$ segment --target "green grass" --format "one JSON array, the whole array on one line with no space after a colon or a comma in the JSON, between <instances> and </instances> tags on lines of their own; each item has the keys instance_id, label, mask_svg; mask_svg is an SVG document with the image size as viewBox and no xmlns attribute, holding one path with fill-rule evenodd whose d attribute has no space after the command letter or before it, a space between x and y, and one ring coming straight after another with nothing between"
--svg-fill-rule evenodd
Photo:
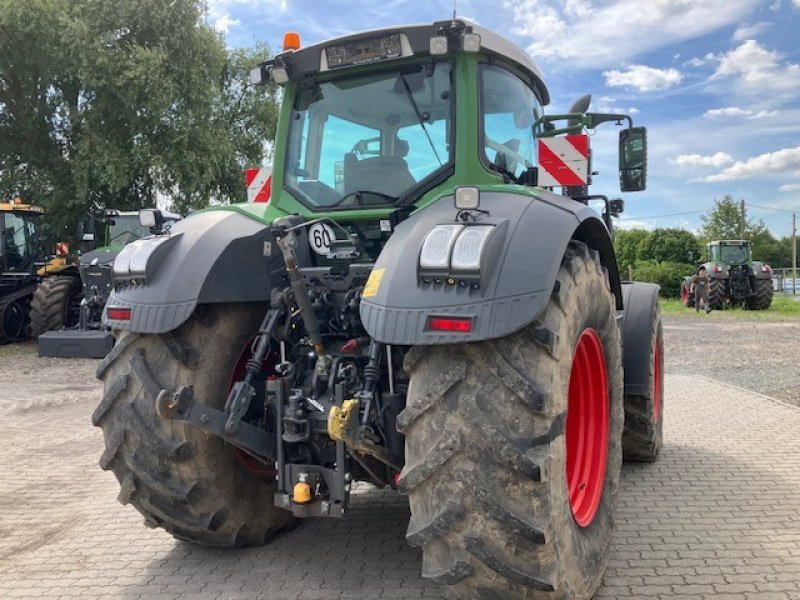
<instances>
[{"instance_id":1,"label":"green grass","mask_svg":"<svg viewBox=\"0 0 800 600\"><path fill-rule=\"evenodd\" d=\"M800 319L800 300L795 299L791 296L785 296L777 293L769 309L765 311L754 311L743 308L735 308L722 311L712 311L716 318L774 321L778 321ZM690 318L704 318L707 316L702 311L698 313L692 308L687 308L677 299L662 299L661 304L662 315L679 316ZM800 294L796 297L800 299Z\"/></svg>"}]
</instances>

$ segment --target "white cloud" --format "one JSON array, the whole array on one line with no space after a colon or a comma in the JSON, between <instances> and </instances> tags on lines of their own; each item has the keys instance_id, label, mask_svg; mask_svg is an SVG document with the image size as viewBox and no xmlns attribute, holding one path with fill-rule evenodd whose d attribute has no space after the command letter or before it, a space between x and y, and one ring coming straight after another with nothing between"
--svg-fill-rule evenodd
<instances>
[{"instance_id":1,"label":"white cloud","mask_svg":"<svg viewBox=\"0 0 800 600\"><path fill-rule=\"evenodd\" d=\"M207 13L207 20L213 27L224 34L227 34L230 29L241 24L240 20L232 16L246 7L262 9L265 11L277 11L281 13L288 11L288 0L206 0L205 4Z\"/></svg>"},{"instance_id":2,"label":"white cloud","mask_svg":"<svg viewBox=\"0 0 800 600\"><path fill-rule=\"evenodd\" d=\"M229 29L233 26L239 25L240 21L237 19L232 18L229 14L225 13L217 17L213 22L213 26L219 31L223 33L227 33Z\"/></svg>"},{"instance_id":3,"label":"white cloud","mask_svg":"<svg viewBox=\"0 0 800 600\"><path fill-rule=\"evenodd\" d=\"M653 221L650 221L633 218L628 218L623 215L618 219L613 222L616 229L624 230L639 229L644 229L650 231L656 228Z\"/></svg>"},{"instance_id":4,"label":"white cloud","mask_svg":"<svg viewBox=\"0 0 800 600\"><path fill-rule=\"evenodd\" d=\"M781 54L768 50L756 41L749 39L736 48L715 58L720 62L712 78L719 79L732 78L736 84L744 89L762 94L766 90L777 90L794 91L800 84L800 65L792 63L781 63Z\"/></svg>"},{"instance_id":5,"label":"white cloud","mask_svg":"<svg viewBox=\"0 0 800 600\"><path fill-rule=\"evenodd\" d=\"M615 99L615 98L608 96L602 96L593 101L592 109L597 112L606 113L624 113L633 115L641 112L638 108L631 106L627 108L619 105Z\"/></svg>"},{"instance_id":6,"label":"white cloud","mask_svg":"<svg viewBox=\"0 0 800 600\"><path fill-rule=\"evenodd\" d=\"M766 22L758 22L751 25L740 25L735 31L732 37L734 41L740 42L754 38L761 33L763 33L766 29L770 27L770 24ZM800 0L796 1L800 2Z\"/></svg>"},{"instance_id":7,"label":"white cloud","mask_svg":"<svg viewBox=\"0 0 800 600\"><path fill-rule=\"evenodd\" d=\"M624 86L633 88L642 92L665 90L679 84L684 76L675 68L659 69L642 65L629 65L623 70L612 70L603 72L607 86L612 87Z\"/></svg>"},{"instance_id":8,"label":"white cloud","mask_svg":"<svg viewBox=\"0 0 800 600\"><path fill-rule=\"evenodd\" d=\"M738 161L717 174L705 177L700 181L715 182L745 179L771 173L780 173L794 170L800 168L800 146L790 148L785 148L777 151L765 153L748 159L744 161Z\"/></svg>"},{"instance_id":9,"label":"white cloud","mask_svg":"<svg viewBox=\"0 0 800 600\"><path fill-rule=\"evenodd\" d=\"M761 110L757 111L735 107L724 107L726 108L712 109L705 112L703 116L710 119L723 118L742 118L752 120L775 116L779 112L776 110Z\"/></svg>"},{"instance_id":10,"label":"white cloud","mask_svg":"<svg viewBox=\"0 0 800 600\"><path fill-rule=\"evenodd\" d=\"M800 191L800 183L794 183L788 184L781 185L778 189L779 192L786 193ZM800 3L800 0L797 0L798 3Z\"/></svg>"},{"instance_id":11,"label":"white cloud","mask_svg":"<svg viewBox=\"0 0 800 600\"><path fill-rule=\"evenodd\" d=\"M728 154L724 152L717 152L716 154L707 156L696 154L682 154L673 159L669 159L669 162L683 167L720 167L733 162L733 158Z\"/></svg>"},{"instance_id":12,"label":"white cloud","mask_svg":"<svg viewBox=\"0 0 800 600\"><path fill-rule=\"evenodd\" d=\"M750 10L760 4L760 0L652 0L645 4L638 0L613 0L601 3L589 0L558 2L551 0L503 0L504 7L513 12L514 32L531 39L528 50L535 58L585 67L608 68L647 52L697 38L719 29L740 23Z\"/></svg>"}]
</instances>

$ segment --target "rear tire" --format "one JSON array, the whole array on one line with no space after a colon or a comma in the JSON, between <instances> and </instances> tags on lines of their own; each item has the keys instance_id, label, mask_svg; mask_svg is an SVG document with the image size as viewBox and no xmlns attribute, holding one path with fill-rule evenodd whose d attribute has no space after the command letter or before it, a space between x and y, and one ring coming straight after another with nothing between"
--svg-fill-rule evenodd
<instances>
[{"instance_id":1,"label":"rear tire","mask_svg":"<svg viewBox=\"0 0 800 600\"><path fill-rule=\"evenodd\" d=\"M535 323L501 340L446 346L415 347L408 353L404 367L410 375L407 406L398 419L398 429L406 434L406 463L400 479L400 490L409 494L412 514L406 540L423 550L422 576L447 585L454 598L523 599L590 598L599 585L607 563L619 483L623 418L621 349L613 296L596 252L575 241L567 249L550 302ZM567 450L576 447L565 439L576 430L574 421L568 423L568 406L574 407L573 364L580 364L575 346L582 346L586 331L601 342L600 363L607 389L587 388L594 392L581 395L584 410L599 399L606 414L607 442L601 449L606 461L602 472L589 474L587 488L568 474ZM591 497L592 485L599 494L594 505L587 507L579 496ZM577 496L571 501L569 480Z\"/></svg>"},{"instance_id":2,"label":"rear tire","mask_svg":"<svg viewBox=\"0 0 800 600\"><path fill-rule=\"evenodd\" d=\"M31 337L36 338L46 331L55 330L76 325L78 320L71 316L70 304L75 302L77 297L82 296L82 285L80 277L76 275L53 275L45 277L38 285L31 301L30 324L30 331Z\"/></svg>"},{"instance_id":3,"label":"rear tire","mask_svg":"<svg viewBox=\"0 0 800 600\"><path fill-rule=\"evenodd\" d=\"M750 310L767 310L771 305L774 293L773 289L772 280L768 279L756 279L754 287L754 295L747 298L747 305Z\"/></svg>"},{"instance_id":4,"label":"rear tire","mask_svg":"<svg viewBox=\"0 0 800 600\"><path fill-rule=\"evenodd\" d=\"M625 395L625 424L623 434L623 456L625 460L652 462L657 459L663 444L663 385L664 363L663 328L659 304L655 303L651 320L652 326L649 349L650 354L649 395Z\"/></svg>"},{"instance_id":5,"label":"rear tire","mask_svg":"<svg viewBox=\"0 0 800 600\"><path fill-rule=\"evenodd\" d=\"M693 296L690 292L689 286L684 282L681 288L681 300L682 304L686 307L693 307L694 305Z\"/></svg>"},{"instance_id":6,"label":"rear tire","mask_svg":"<svg viewBox=\"0 0 800 600\"><path fill-rule=\"evenodd\" d=\"M114 348L98 367L97 375L105 382L105 395L92 416L93 423L103 429L106 448L100 459L100 467L113 472L121 485L119 502L132 505L144 515L146 525L163 528L176 538L211 546L261 545L268 542L276 532L292 523L291 513L274 506L275 478L260 478L236 457L234 447L183 422L162 420L155 412L155 399L162 388L173 392L185 385L193 385L197 401L222 410L239 351L256 331L263 315L263 306L230 304L203 306L179 329L162 335L121 334Z\"/></svg>"},{"instance_id":7,"label":"rear tire","mask_svg":"<svg viewBox=\"0 0 800 600\"><path fill-rule=\"evenodd\" d=\"M726 293L725 295L726 284L725 280L709 279L709 291L708 293L709 305L712 310L722 310L726 308Z\"/></svg>"}]
</instances>

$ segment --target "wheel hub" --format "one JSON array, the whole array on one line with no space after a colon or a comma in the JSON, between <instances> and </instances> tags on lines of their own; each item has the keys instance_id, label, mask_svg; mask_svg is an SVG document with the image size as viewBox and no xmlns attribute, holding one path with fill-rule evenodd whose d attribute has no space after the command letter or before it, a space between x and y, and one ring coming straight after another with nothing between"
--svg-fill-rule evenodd
<instances>
[{"instance_id":1,"label":"wheel hub","mask_svg":"<svg viewBox=\"0 0 800 600\"><path fill-rule=\"evenodd\" d=\"M587 328L580 335L574 353L569 385L566 430L566 471L570 505L575 521L582 527L587 527L593 522L600 504L605 480L608 450L609 409L608 382L604 352L601 340L595 329Z\"/></svg>"}]
</instances>

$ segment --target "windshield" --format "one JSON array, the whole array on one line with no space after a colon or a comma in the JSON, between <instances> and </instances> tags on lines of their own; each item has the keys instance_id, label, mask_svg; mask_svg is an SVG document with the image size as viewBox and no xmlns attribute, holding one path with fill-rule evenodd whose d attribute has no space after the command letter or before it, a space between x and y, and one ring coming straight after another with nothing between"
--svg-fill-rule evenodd
<instances>
[{"instance_id":1,"label":"windshield","mask_svg":"<svg viewBox=\"0 0 800 600\"><path fill-rule=\"evenodd\" d=\"M721 261L727 264L742 264L750 262L750 247L747 245L724 245L720 247Z\"/></svg>"},{"instance_id":2,"label":"windshield","mask_svg":"<svg viewBox=\"0 0 800 600\"><path fill-rule=\"evenodd\" d=\"M118 215L111 217L108 226L107 245L123 245L152 234L149 227L141 225L138 213L130 215ZM164 225L169 225L175 222L167 218Z\"/></svg>"},{"instance_id":3,"label":"windshield","mask_svg":"<svg viewBox=\"0 0 800 600\"><path fill-rule=\"evenodd\" d=\"M370 75L321 83L308 83L298 91L291 120L285 170L285 186L304 203L314 208L351 208L355 206L377 207L395 204L402 196L452 163L451 63L439 62Z\"/></svg>"}]
</instances>

